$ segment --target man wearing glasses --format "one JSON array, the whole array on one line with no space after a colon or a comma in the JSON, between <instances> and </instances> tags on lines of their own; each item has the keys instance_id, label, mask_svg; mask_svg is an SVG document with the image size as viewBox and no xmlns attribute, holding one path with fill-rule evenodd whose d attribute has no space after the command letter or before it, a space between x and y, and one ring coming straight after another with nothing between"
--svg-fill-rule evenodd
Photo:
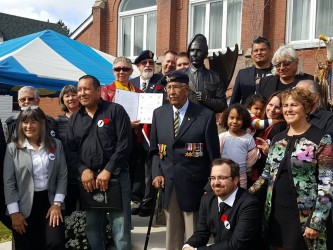
<instances>
[{"instance_id":1,"label":"man wearing glasses","mask_svg":"<svg viewBox=\"0 0 333 250\"><path fill-rule=\"evenodd\" d=\"M172 250L182 249L183 244L193 233L195 229L200 201L209 175L211 162L219 156L219 144L215 117L215 113L201 105L195 104L188 100L189 92L189 79L187 74L181 70L177 70L167 74L162 80L166 81L166 88L168 97L170 104L163 105L154 111L151 131L150 144L150 155L152 159L153 186L156 188L162 188L162 203L166 216L166 250Z\"/></svg>"},{"instance_id":2,"label":"man wearing glasses","mask_svg":"<svg viewBox=\"0 0 333 250\"><path fill-rule=\"evenodd\" d=\"M151 161L147 158L149 149L149 145L145 138L142 142L140 149L140 154L138 158L139 161L137 165L136 178L135 176L136 181L133 183L132 194L132 215L138 215L144 217L150 215L153 204L153 188L151 184L152 180L151 173ZM164 86L157 84L162 76L159 74L155 74L155 68L154 53L149 50L143 50L135 60L134 63L139 70L141 75L137 77L130 80L136 88L140 89L145 93L164 93ZM150 126L144 124L145 130L149 135ZM141 164L143 161L144 165Z\"/></svg>"},{"instance_id":3,"label":"man wearing glasses","mask_svg":"<svg viewBox=\"0 0 333 250\"><path fill-rule=\"evenodd\" d=\"M232 96L229 104L239 103L243 104L249 96L255 94L256 86L259 83L260 79L270 75L272 75L272 69L273 67L271 63L272 53L270 42L266 39L260 36L253 41L252 46L251 57L253 61L253 65L254 66L239 70L235 83Z\"/></svg>"},{"instance_id":4,"label":"man wearing glasses","mask_svg":"<svg viewBox=\"0 0 333 250\"><path fill-rule=\"evenodd\" d=\"M18 103L20 107L21 108L29 106L38 106L40 102L40 100L39 91L35 88L31 86L23 86L18 92ZM16 118L12 116L5 121L6 126L5 131L5 135L7 135L7 143L11 142L12 136L13 136L15 132L16 122ZM47 115L47 120L49 127L49 131L52 137L57 137L57 127L56 122L52 117L48 116Z\"/></svg>"},{"instance_id":5,"label":"man wearing glasses","mask_svg":"<svg viewBox=\"0 0 333 250\"><path fill-rule=\"evenodd\" d=\"M260 242L261 214L258 201L255 197L248 193L245 189L238 187L239 183L239 165L230 159L221 158L213 161L211 172L209 179L212 190L203 196L200 207L198 223L196 231L185 244L182 250L207 249L206 244L208 243L211 233L214 237L214 244L209 247L209 249L216 249L231 250L242 249L255 250L260 249Z\"/></svg>"},{"instance_id":6,"label":"man wearing glasses","mask_svg":"<svg viewBox=\"0 0 333 250\"><path fill-rule=\"evenodd\" d=\"M155 67L154 54L152 51L148 50L143 50L135 60L134 63L136 65L140 72L140 76L137 77L132 79L131 81L135 87L140 89L145 93L153 93L156 88L156 84L160 79L162 76L158 74L155 74Z\"/></svg>"}]
</instances>

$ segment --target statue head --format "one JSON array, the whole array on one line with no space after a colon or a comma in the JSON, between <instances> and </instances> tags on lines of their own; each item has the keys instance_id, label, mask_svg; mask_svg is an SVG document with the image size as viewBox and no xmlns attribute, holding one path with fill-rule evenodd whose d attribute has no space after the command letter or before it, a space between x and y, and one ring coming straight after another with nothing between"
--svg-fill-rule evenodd
<instances>
[{"instance_id":1,"label":"statue head","mask_svg":"<svg viewBox=\"0 0 333 250\"><path fill-rule=\"evenodd\" d=\"M203 66L204 62L204 60L208 55L208 47L207 40L205 36L201 34L196 34L192 39L189 44L187 53L193 66L197 68Z\"/></svg>"}]
</instances>

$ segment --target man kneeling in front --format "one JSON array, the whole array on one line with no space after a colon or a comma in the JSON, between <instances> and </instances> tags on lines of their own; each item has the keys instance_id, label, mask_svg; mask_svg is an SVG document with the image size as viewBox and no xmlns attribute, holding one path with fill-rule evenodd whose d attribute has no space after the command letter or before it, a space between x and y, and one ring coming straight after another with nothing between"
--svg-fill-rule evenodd
<instances>
[{"instance_id":1,"label":"man kneeling in front","mask_svg":"<svg viewBox=\"0 0 333 250\"><path fill-rule=\"evenodd\" d=\"M199 218L196 230L183 247L183 250L188 250L221 249L226 250L245 249L250 250L259 249L260 238L259 238L261 226L261 214L258 200L244 189L239 186L239 166L233 160L221 158L213 161L209 179L212 190L203 195L200 206L199 213ZM207 246L211 233L214 237L214 244Z\"/></svg>"}]
</instances>

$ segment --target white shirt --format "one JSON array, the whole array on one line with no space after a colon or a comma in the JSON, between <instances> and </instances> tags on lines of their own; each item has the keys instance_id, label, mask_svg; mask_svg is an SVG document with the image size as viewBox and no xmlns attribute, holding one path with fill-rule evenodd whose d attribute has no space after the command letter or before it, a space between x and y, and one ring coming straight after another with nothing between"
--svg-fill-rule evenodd
<instances>
[{"instance_id":1,"label":"white shirt","mask_svg":"<svg viewBox=\"0 0 333 250\"><path fill-rule=\"evenodd\" d=\"M182 108L178 109L179 113L179 129L183 120L189 104L189 100L187 98L187 100L183 106ZM177 110L177 108L173 106L173 114L175 117L175 113Z\"/></svg>"},{"instance_id":2,"label":"white shirt","mask_svg":"<svg viewBox=\"0 0 333 250\"><path fill-rule=\"evenodd\" d=\"M150 79L144 80L143 80L140 75L140 90L144 89L143 88L143 84L145 81L146 85L146 90L148 87L148 86Z\"/></svg>"},{"instance_id":3,"label":"white shirt","mask_svg":"<svg viewBox=\"0 0 333 250\"><path fill-rule=\"evenodd\" d=\"M233 206L236 196L236 194L238 190L238 188L236 188L236 190L228 196L226 200L223 201L222 198L218 197L218 207L220 212L220 206L219 206L221 202L223 202L230 206L231 207Z\"/></svg>"},{"instance_id":4,"label":"white shirt","mask_svg":"<svg viewBox=\"0 0 333 250\"><path fill-rule=\"evenodd\" d=\"M234 189L234 192L229 195L226 200L223 201L219 196L218 199L218 204L217 203L218 207L218 208L220 212L220 208L219 204L222 202L223 202L230 206L231 207L233 206L236 196L236 194L238 190L238 189L237 187L235 191ZM186 248L187 247L192 247L188 244L185 244L182 249ZM194 248L194 250L198 249L196 248Z\"/></svg>"},{"instance_id":5,"label":"white shirt","mask_svg":"<svg viewBox=\"0 0 333 250\"><path fill-rule=\"evenodd\" d=\"M48 174L49 156L49 152L47 152L44 145L42 143L41 145L37 150L33 148L33 146L29 143L27 139L24 140L23 146L30 150L30 154L31 154L33 174L34 190L35 192L47 190L48 188ZM7 205L7 207L9 214L12 214L20 211L19 210L18 202L14 202L12 203ZM63 194L56 194L54 200L54 201L58 201L63 202L65 197Z\"/></svg>"}]
</instances>

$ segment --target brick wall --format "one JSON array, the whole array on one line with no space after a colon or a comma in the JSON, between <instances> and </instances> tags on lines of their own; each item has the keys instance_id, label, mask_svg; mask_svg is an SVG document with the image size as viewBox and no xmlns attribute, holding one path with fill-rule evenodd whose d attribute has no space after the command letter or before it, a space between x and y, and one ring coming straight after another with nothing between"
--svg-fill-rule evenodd
<instances>
[{"instance_id":1,"label":"brick wall","mask_svg":"<svg viewBox=\"0 0 333 250\"><path fill-rule=\"evenodd\" d=\"M40 99L40 107L44 112L46 114L55 118L60 114L64 113L62 112L59 103L59 98L51 98L45 97Z\"/></svg>"},{"instance_id":2,"label":"brick wall","mask_svg":"<svg viewBox=\"0 0 333 250\"><path fill-rule=\"evenodd\" d=\"M241 40L240 48L245 53L247 49L251 47L252 40L259 35L262 35L270 40L272 47L274 51L281 45L285 43L286 27L286 18L287 0L244 0L243 4ZM157 0L157 19L156 56L161 56L166 50L174 50L177 52L186 51L188 40L189 0ZM76 39L82 42L112 55L117 55L118 37L118 10L122 0L108 0L104 9L93 9L93 23ZM314 74L316 49L311 49L307 50L301 50L298 52L305 72ZM245 59L244 55L240 55L238 60L233 78L230 85L233 85L238 70L245 67ZM261 23L257 29L250 26L252 21L257 18L257 22ZM257 10L251 12L251 5Z\"/></svg>"}]
</instances>

